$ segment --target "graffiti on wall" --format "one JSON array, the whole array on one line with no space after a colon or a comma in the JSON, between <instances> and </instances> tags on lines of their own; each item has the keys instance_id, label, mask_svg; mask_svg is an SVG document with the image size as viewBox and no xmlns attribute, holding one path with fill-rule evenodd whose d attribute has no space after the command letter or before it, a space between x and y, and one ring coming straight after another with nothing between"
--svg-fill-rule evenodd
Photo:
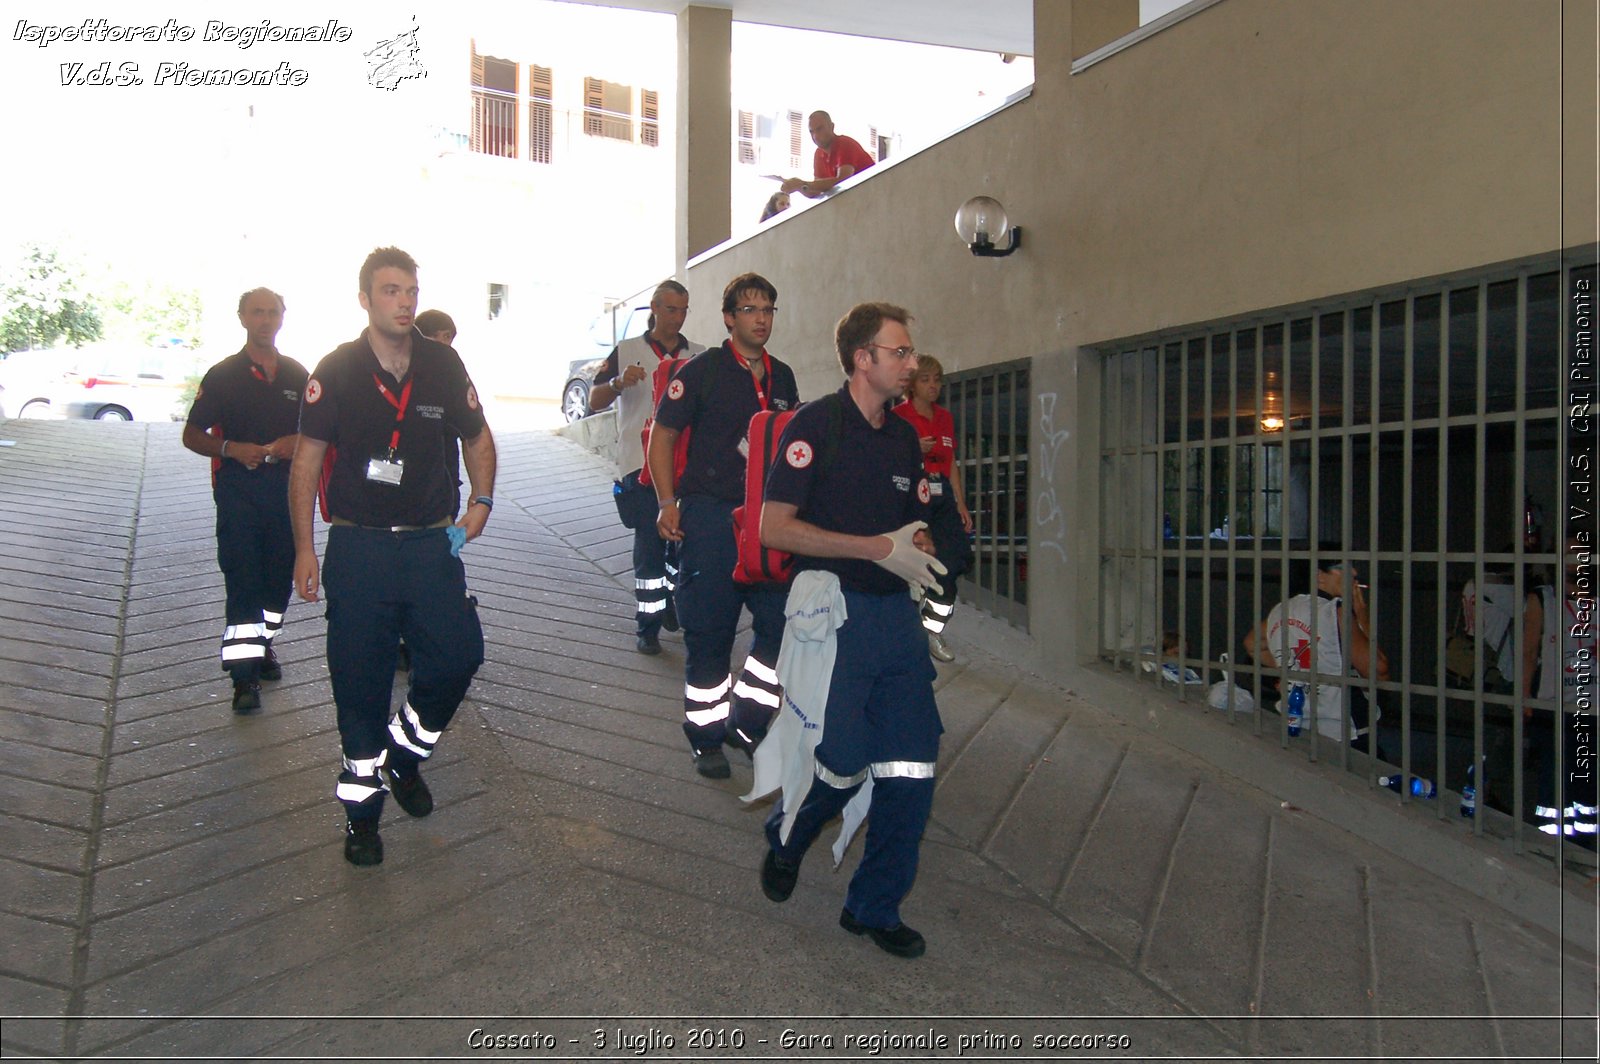
<instances>
[{"instance_id":1,"label":"graffiti on wall","mask_svg":"<svg viewBox=\"0 0 1600 1064\"><path fill-rule=\"evenodd\" d=\"M1066 529L1066 519L1057 497L1056 476L1056 464L1062 446L1071 430L1056 427L1057 393L1045 393L1038 396L1041 408L1039 420L1040 436L1040 487L1035 506L1035 520L1040 532L1034 538L1038 546L1054 550L1065 562L1066 554L1064 544Z\"/></svg>"}]
</instances>

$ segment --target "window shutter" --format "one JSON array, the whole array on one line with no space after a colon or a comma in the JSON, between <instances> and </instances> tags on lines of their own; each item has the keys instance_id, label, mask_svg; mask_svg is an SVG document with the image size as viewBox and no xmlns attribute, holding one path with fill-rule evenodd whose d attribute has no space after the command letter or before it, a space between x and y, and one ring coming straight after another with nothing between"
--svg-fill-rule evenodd
<instances>
[{"instance_id":1,"label":"window shutter","mask_svg":"<svg viewBox=\"0 0 1600 1064\"><path fill-rule=\"evenodd\" d=\"M486 120L486 97L480 90L484 84L485 68L483 57L476 51L474 39L470 47L470 67L472 91L471 96L470 151L479 153L486 152L485 124Z\"/></svg>"},{"instance_id":2,"label":"window shutter","mask_svg":"<svg viewBox=\"0 0 1600 1064\"><path fill-rule=\"evenodd\" d=\"M584 77L584 133L588 135L604 135L603 109L604 99L603 80L591 77Z\"/></svg>"},{"instance_id":3,"label":"window shutter","mask_svg":"<svg viewBox=\"0 0 1600 1064\"><path fill-rule=\"evenodd\" d=\"M653 147L659 146L659 104L658 95L655 90L641 89L641 144Z\"/></svg>"},{"instance_id":4,"label":"window shutter","mask_svg":"<svg viewBox=\"0 0 1600 1064\"><path fill-rule=\"evenodd\" d=\"M529 137L530 161L547 164L552 161L553 115L551 101L553 97L553 74L552 69L533 64L530 69Z\"/></svg>"},{"instance_id":5,"label":"window shutter","mask_svg":"<svg viewBox=\"0 0 1600 1064\"><path fill-rule=\"evenodd\" d=\"M800 112L791 110L788 115L790 129L789 142L790 167L798 169L802 164L802 116Z\"/></svg>"},{"instance_id":6,"label":"window shutter","mask_svg":"<svg viewBox=\"0 0 1600 1064\"><path fill-rule=\"evenodd\" d=\"M753 113L741 110L737 112L738 130L738 163L752 165L756 162L755 135L755 126Z\"/></svg>"}]
</instances>

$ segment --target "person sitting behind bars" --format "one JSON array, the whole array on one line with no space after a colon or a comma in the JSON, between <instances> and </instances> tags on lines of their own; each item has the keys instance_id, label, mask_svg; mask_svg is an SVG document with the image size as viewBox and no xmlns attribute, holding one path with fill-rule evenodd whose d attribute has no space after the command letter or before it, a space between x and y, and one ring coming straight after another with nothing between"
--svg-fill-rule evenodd
<instances>
[{"instance_id":1,"label":"person sitting behind bars","mask_svg":"<svg viewBox=\"0 0 1600 1064\"><path fill-rule=\"evenodd\" d=\"M1344 676L1350 667L1363 678L1389 679L1387 658L1371 637L1368 605L1355 567L1331 558L1318 565L1315 594L1300 593L1274 606L1265 619L1242 639L1245 651L1252 659L1270 667L1288 666L1291 685L1296 673ZM1315 705L1308 689L1306 705L1320 735L1341 742L1347 704L1349 709L1351 745L1373 752L1374 747L1360 741L1377 722L1378 713L1369 714L1365 693L1360 687L1323 683L1316 687ZM1350 585L1349 663L1345 659L1341 602L1347 567ZM1305 582L1303 577L1291 581L1291 586ZM1304 573L1303 562L1291 567ZM1315 637L1312 630L1315 613Z\"/></svg>"}]
</instances>

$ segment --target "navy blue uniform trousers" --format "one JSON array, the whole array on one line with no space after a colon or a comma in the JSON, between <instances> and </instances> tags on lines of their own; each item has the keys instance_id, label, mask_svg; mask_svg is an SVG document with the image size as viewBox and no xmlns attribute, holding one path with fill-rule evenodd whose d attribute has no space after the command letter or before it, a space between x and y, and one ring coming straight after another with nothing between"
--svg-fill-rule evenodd
<instances>
[{"instance_id":1,"label":"navy blue uniform trousers","mask_svg":"<svg viewBox=\"0 0 1600 1064\"><path fill-rule=\"evenodd\" d=\"M287 501L287 463L266 464L253 471L227 461L218 472L214 491L218 564L225 581L227 631L224 636L223 664L239 681L255 680L271 639L281 626L293 589L294 546Z\"/></svg>"},{"instance_id":2,"label":"navy blue uniform trousers","mask_svg":"<svg viewBox=\"0 0 1600 1064\"><path fill-rule=\"evenodd\" d=\"M686 651L686 713L705 714L708 702L694 695L727 684L732 724L757 743L765 734L778 705L774 671L783 636L787 584L740 585L732 577L738 553L732 523L733 503L706 496L687 496L680 505L680 527L684 534L679 553L679 585L675 594L677 614L683 631ZM766 691L771 705L736 696L731 689L731 658L742 607L750 609L754 637L751 653L764 667L765 677L750 679ZM722 718L702 723L686 718L683 728L694 750L705 750L723 745L729 723L727 713Z\"/></svg>"},{"instance_id":3,"label":"navy blue uniform trousers","mask_svg":"<svg viewBox=\"0 0 1600 1064\"><path fill-rule=\"evenodd\" d=\"M322 577L327 599L327 656L344 761L337 791L351 820L375 819L381 814L384 792L377 770L385 765L403 775L427 758L459 706L484 655L484 641L474 602L467 596L463 563L451 554L444 528L397 532L336 525L330 528ZM403 638L411 653L410 687L405 708L389 719L398 638Z\"/></svg>"},{"instance_id":4,"label":"navy blue uniform trousers","mask_svg":"<svg viewBox=\"0 0 1600 1064\"><path fill-rule=\"evenodd\" d=\"M839 814L870 772L874 780L864 853L847 891L845 907L862 924L889 929L900 924L899 905L914 884L920 848L934 793L934 772L942 727L932 689L935 670L928 656L916 606L905 592L882 595L845 591L848 620L837 630L835 664L826 708L823 737L815 751L819 774L802 802L787 844L778 842L783 810L780 800L765 825L769 844L781 859L797 865L825 825Z\"/></svg>"}]
</instances>

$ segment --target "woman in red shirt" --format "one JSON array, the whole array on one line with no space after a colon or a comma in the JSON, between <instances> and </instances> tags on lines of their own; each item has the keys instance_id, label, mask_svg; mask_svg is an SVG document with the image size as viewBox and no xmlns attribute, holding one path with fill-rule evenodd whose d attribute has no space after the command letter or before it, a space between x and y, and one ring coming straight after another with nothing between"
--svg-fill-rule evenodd
<instances>
[{"instance_id":1,"label":"woman in red shirt","mask_svg":"<svg viewBox=\"0 0 1600 1064\"><path fill-rule=\"evenodd\" d=\"M972 552L969 536L974 526L965 499L959 468L955 461L953 419L949 410L936 404L942 388L943 368L936 358L918 352L916 374L908 388L906 400L895 407L894 412L909 421L918 433L932 497L932 510L929 522L937 556L947 569L938 592L927 591L922 603L922 623L929 636L930 653L940 661L952 661L955 656L943 642L942 633L952 614L956 598L956 578L971 566Z\"/></svg>"}]
</instances>

